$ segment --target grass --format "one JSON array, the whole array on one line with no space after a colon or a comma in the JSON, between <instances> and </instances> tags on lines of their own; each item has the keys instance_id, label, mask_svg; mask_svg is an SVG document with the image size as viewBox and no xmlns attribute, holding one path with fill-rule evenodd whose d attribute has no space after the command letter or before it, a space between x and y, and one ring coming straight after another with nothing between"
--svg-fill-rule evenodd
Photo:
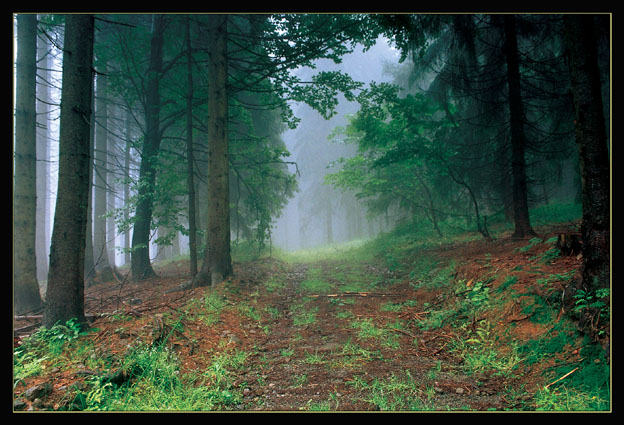
<instances>
[{"instance_id":1,"label":"grass","mask_svg":"<svg viewBox=\"0 0 624 425\"><path fill-rule=\"evenodd\" d=\"M179 362L175 354L165 346L154 346L140 345L131 351L123 360L123 367L131 377L129 381L119 386L98 377L91 379L90 388L78 391L68 405L72 410L123 411L185 411L208 410L226 410L242 402L242 392L234 385L232 372L243 367L248 356L246 352L221 353L215 356L206 370L184 375L180 374Z\"/></svg>"},{"instance_id":2,"label":"grass","mask_svg":"<svg viewBox=\"0 0 624 425\"><path fill-rule=\"evenodd\" d=\"M513 343L507 353L503 354L498 350L495 337L492 331L492 324L486 320L482 320L474 331L470 332L467 331L467 324L463 324L458 335L452 342L449 352L453 353L459 358L463 359L462 369L468 374L473 375L485 372L492 372L496 376L500 375L511 376L518 367L523 363L523 359Z\"/></svg>"},{"instance_id":3,"label":"grass","mask_svg":"<svg viewBox=\"0 0 624 425\"><path fill-rule=\"evenodd\" d=\"M75 319L71 319L64 324L57 324L48 329L43 327L39 328L36 332L22 342L20 346L15 349L13 358L14 362L14 387L26 378L39 375L51 366L72 360L67 355L67 347L71 346L75 353L74 359L78 358L85 360L89 359L91 343L87 341L79 341L79 337L88 334L81 329L80 325Z\"/></svg>"},{"instance_id":4,"label":"grass","mask_svg":"<svg viewBox=\"0 0 624 425\"><path fill-rule=\"evenodd\" d=\"M377 378L368 383L362 380L355 381L351 384L355 386L363 393L362 399L374 406L374 410L387 411L412 410L418 411L429 410L435 410L431 402L432 396L431 388L423 389L416 379L411 375L409 371L405 371L403 376L392 373L391 375L384 379Z\"/></svg>"}]
</instances>

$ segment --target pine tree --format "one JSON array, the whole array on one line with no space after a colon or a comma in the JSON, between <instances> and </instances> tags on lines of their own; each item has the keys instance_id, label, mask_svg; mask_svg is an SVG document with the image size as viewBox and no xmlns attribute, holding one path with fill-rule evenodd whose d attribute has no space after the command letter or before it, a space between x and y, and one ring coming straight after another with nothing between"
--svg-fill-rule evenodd
<instances>
[{"instance_id":1,"label":"pine tree","mask_svg":"<svg viewBox=\"0 0 624 425\"><path fill-rule=\"evenodd\" d=\"M51 248L46 303L43 320L43 326L50 327L59 322L63 323L75 317L79 323L86 323L84 312L84 262L89 184L90 144L90 121L92 102L92 77L94 26L94 17L89 14L66 15L63 57L63 80L61 98L61 104L58 187Z\"/></svg>"},{"instance_id":2,"label":"pine tree","mask_svg":"<svg viewBox=\"0 0 624 425\"><path fill-rule=\"evenodd\" d=\"M16 74L15 147L15 174L13 215L14 249L13 253L14 307L18 314L38 309L42 304L36 274L37 265L35 247L36 211L36 70L37 38L37 16L30 14L19 14L17 18L18 49L17 53Z\"/></svg>"},{"instance_id":3,"label":"pine tree","mask_svg":"<svg viewBox=\"0 0 624 425\"><path fill-rule=\"evenodd\" d=\"M575 132L582 178L582 194L583 216L582 224L583 258L583 285L586 290L610 287L610 166L598 64L593 16L589 15L568 15L564 17L565 25L565 38L569 63L573 99L575 114Z\"/></svg>"}]
</instances>

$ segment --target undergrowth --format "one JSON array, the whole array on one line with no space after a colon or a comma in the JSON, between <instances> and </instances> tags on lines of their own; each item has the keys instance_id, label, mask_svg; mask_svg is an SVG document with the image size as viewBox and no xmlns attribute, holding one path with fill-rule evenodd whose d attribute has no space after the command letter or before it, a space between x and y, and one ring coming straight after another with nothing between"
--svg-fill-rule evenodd
<instances>
[{"instance_id":1,"label":"undergrowth","mask_svg":"<svg viewBox=\"0 0 624 425\"><path fill-rule=\"evenodd\" d=\"M287 253L274 248L271 255L289 263L306 263L311 266L297 288L302 300L292 303L284 313L276 309L259 310L252 299L233 306L239 315L260 325L263 312L273 319L287 314L297 332L321 321L318 307L310 302L313 295L390 288L397 282L407 282L410 288L431 295L426 301L416 298L401 302L387 301L381 307L380 313L404 313L401 320L386 323L350 314L347 308L355 302L354 298L330 297L327 302L338 309L334 317L347 321L355 337L342 345L335 359L326 353L308 352L302 361L310 365L356 371L365 370L367 363L381 358L384 351L418 347L419 338L414 336L412 347L401 347L398 336L427 334L436 331L449 335L443 349L457 361L445 365L445 373L460 373L478 380L485 376L507 381L517 379L537 367L543 372L537 388L509 391L512 404L517 410L598 411L611 409L610 366L605 360L602 347L580 334L570 317L560 315L559 286L572 278L575 269L544 273L540 268L555 263L560 255L552 239L533 238L515 252L525 255L540 247L540 251L529 259L535 268L531 283L533 290L519 294L516 290L521 281L514 271L491 269L487 275L472 279L461 279L456 276L463 259L443 260L432 253L432 248L477 238L474 232L467 236L457 230L459 222L440 223L445 237L414 228L408 223L375 239ZM92 370L119 370L124 379L114 382L108 375L94 373L83 384L71 387L61 408L67 410L121 411L158 411L229 410L244 407L243 384L235 380L236 372L247 367L250 352L223 348L210 354L205 369L182 374L179 356L164 344L137 344L116 355L95 355L93 339L73 321L47 329L41 328L14 349L13 382L15 388L30 378L44 375L53 367L69 368L81 364ZM348 384L357 393L357 397L379 410L442 410L434 388L443 364L439 362L425 377L413 376L408 370L366 380L355 374ZM197 319L210 326L218 324L224 311L230 304L217 292L211 292L200 298L191 300L179 313L188 320ZM591 309L597 320L610 321L610 309L605 300L610 294L604 289L601 293L576 292L573 313ZM511 302L517 306L519 317L542 331L521 340L514 337L517 322L498 323L496 314L505 310ZM573 219L578 211L575 206L555 205L534 210L531 217L551 223L556 217L564 221ZM333 410L341 404L337 394L329 394L325 401L311 401L297 408L305 410ZM268 295L280 294L288 283L280 277L273 276L261 285ZM239 244L234 252L239 261L250 261L262 254L250 245ZM301 388L308 384L308 375L298 373L283 385ZM489 221L493 235L506 227L493 216ZM292 359L295 353L295 343L279 352L281 357ZM419 311L419 319L408 319L410 311Z\"/></svg>"}]
</instances>

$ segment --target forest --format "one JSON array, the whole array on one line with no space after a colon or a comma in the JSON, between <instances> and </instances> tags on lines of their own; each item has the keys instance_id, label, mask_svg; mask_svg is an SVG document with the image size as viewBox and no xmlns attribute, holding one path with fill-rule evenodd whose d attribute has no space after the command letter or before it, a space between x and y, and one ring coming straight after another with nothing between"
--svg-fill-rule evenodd
<instances>
[{"instance_id":1,"label":"forest","mask_svg":"<svg viewBox=\"0 0 624 425\"><path fill-rule=\"evenodd\" d=\"M13 239L13 412L45 411L444 412L611 412L611 77L612 14L409 13L53 14L17 13L13 15Z\"/></svg>"}]
</instances>

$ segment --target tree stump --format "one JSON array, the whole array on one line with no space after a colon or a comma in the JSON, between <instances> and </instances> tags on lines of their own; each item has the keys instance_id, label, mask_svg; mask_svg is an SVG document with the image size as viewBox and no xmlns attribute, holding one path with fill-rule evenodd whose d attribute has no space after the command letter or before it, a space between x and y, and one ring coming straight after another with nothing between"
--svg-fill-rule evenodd
<instances>
[{"instance_id":1,"label":"tree stump","mask_svg":"<svg viewBox=\"0 0 624 425\"><path fill-rule=\"evenodd\" d=\"M580 254L582 249L582 245L580 235L571 233L563 233L558 235L556 246L561 252L564 255L568 255L568 256Z\"/></svg>"}]
</instances>

